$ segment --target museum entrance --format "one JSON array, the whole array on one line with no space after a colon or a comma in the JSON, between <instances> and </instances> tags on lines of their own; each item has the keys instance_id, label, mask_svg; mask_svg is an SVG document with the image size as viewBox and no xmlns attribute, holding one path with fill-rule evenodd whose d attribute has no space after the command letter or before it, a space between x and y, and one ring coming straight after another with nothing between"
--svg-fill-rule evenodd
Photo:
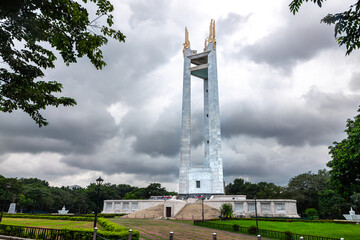
<instances>
[{"instance_id":1,"label":"museum entrance","mask_svg":"<svg viewBox=\"0 0 360 240\"><path fill-rule=\"evenodd\" d=\"M171 207L166 207L166 217L171 217Z\"/></svg>"}]
</instances>

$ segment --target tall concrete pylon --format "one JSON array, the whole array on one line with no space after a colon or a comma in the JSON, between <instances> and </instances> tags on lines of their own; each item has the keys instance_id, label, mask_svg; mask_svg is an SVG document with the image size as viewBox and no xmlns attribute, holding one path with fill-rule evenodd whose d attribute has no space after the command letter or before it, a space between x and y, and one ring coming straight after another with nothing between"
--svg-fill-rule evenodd
<instances>
[{"instance_id":1,"label":"tall concrete pylon","mask_svg":"<svg viewBox=\"0 0 360 240\"><path fill-rule=\"evenodd\" d=\"M205 43L204 51L200 53L190 48L189 34L187 28L185 28L185 40L183 52L184 56L183 88L182 111L181 141L180 150L179 190L179 195L201 195L224 194L223 169L223 164L221 156L221 141L220 120L219 105L218 86L217 67L216 50L215 27L215 21L211 19L209 36ZM204 148L204 158L201 166L197 167L193 166L191 156L191 75L203 79L204 89L204 131L203 136Z\"/></svg>"}]
</instances>

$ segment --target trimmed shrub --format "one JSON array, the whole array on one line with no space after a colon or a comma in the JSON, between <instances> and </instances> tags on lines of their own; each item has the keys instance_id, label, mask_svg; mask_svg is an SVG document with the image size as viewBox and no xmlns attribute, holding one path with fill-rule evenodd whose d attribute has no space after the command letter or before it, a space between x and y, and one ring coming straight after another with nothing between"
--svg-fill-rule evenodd
<instances>
[{"instance_id":1,"label":"trimmed shrub","mask_svg":"<svg viewBox=\"0 0 360 240\"><path fill-rule=\"evenodd\" d=\"M256 234L257 232L257 227L255 226L250 226L248 229L248 233L251 234Z\"/></svg>"},{"instance_id":2,"label":"trimmed shrub","mask_svg":"<svg viewBox=\"0 0 360 240\"><path fill-rule=\"evenodd\" d=\"M104 228L108 231L125 231L129 229L125 227L118 224L112 222L104 218L98 218L98 223Z\"/></svg>"},{"instance_id":3,"label":"trimmed shrub","mask_svg":"<svg viewBox=\"0 0 360 240\"><path fill-rule=\"evenodd\" d=\"M234 231L239 231L239 225L237 224L233 224L235 225L232 225Z\"/></svg>"},{"instance_id":4,"label":"trimmed shrub","mask_svg":"<svg viewBox=\"0 0 360 240\"><path fill-rule=\"evenodd\" d=\"M98 231L98 234L107 239L114 240L123 239L127 239L129 234L128 230L126 231L117 232L103 231ZM138 231L134 231L133 229L132 235L132 239L134 240L138 240L140 235Z\"/></svg>"},{"instance_id":5,"label":"trimmed shrub","mask_svg":"<svg viewBox=\"0 0 360 240\"><path fill-rule=\"evenodd\" d=\"M318 213L316 209L314 208L307 208L305 211L305 216L311 219L318 219Z\"/></svg>"}]
</instances>

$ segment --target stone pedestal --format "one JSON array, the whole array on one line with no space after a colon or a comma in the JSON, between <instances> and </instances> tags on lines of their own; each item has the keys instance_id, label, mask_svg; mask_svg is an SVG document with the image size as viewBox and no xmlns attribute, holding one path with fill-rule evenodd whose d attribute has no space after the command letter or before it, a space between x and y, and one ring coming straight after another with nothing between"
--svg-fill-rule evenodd
<instances>
[{"instance_id":1,"label":"stone pedestal","mask_svg":"<svg viewBox=\"0 0 360 240\"><path fill-rule=\"evenodd\" d=\"M16 212L16 203L11 203L9 207L8 213L11 214L15 214Z\"/></svg>"}]
</instances>

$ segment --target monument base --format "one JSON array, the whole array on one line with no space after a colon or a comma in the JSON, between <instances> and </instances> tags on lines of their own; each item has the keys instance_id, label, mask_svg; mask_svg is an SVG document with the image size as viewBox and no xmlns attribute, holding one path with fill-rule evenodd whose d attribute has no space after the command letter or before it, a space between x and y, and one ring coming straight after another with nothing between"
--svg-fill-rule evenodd
<instances>
[{"instance_id":1,"label":"monument base","mask_svg":"<svg viewBox=\"0 0 360 240\"><path fill-rule=\"evenodd\" d=\"M153 196L147 200L104 200L104 208L102 212L106 214L123 213L127 214L134 213L162 205L160 209L163 212L161 217L172 218L177 218L177 214L186 206L203 204L214 209L219 210L222 205L229 202L233 208L233 215L236 217L251 217L256 215L255 210L255 199L246 199L246 195L212 195L212 196L203 198L203 197L180 196L169 197ZM256 199L257 209L257 215L260 217L275 217L298 218L300 217L297 213L296 200L284 199ZM138 217L145 218L146 213L142 212L142 214L138 214Z\"/></svg>"}]
</instances>

